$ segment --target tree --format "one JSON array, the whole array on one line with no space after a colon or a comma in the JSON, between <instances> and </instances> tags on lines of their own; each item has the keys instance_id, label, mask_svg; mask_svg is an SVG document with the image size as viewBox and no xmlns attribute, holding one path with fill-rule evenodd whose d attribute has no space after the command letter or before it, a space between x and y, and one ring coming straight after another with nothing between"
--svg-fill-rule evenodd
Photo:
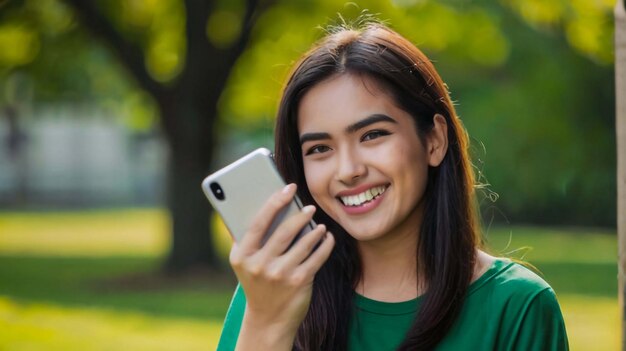
<instances>
[{"instance_id":1,"label":"tree","mask_svg":"<svg viewBox=\"0 0 626 351\"><path fill-rule=\"evenodd\" d=\"M247 46L252 29L260 14L271 1L247 0L244 6L239 35L233 41L231 45L218 47L207 38L207 23L216 7L213 1L189 0L184 1L186 55L180 72L173 81L164 83L155 80L146 67L144 50L121 33L95 2L80 0L66 0L80 16L82 26L109 46L139 84L141 88L154 97L160 113L160 123L170 150L170 158L168 166L167 203L173 221L173 242L165 267L169 271L177 272L198 265L206 265L219 268L219 261L211 240L208 217L212 210L199 188L202 179L208 174L215 147L214 127L217 116L217 103L235 62Z\"/></svg>"}]
</instances>

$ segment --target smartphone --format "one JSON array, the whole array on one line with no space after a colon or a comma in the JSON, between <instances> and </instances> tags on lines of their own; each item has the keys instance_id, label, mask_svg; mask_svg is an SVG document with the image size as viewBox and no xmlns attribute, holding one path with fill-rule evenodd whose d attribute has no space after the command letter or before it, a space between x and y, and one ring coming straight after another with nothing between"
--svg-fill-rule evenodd
<instances>
[{"instance_id":1,"label":"smartphone","mask_svg":"<svg viewBox=\"0 0 626 351\"><path fill-rule=\"evenodd\" d=\"M271 152L265 148L259 148L207 177L202 181L202 188L209 201L220 215L235 241L240 241L248 230L252 220L271 195L284 188L286 184L278 172L273 160ZM302 204L296 195L293 200L277 214L268 230L263 237L262 244L266 241L284 219L300 211ZM303 228L294 241L314 228L316 224L312 221Z\"/></svg>"}]
</instances>

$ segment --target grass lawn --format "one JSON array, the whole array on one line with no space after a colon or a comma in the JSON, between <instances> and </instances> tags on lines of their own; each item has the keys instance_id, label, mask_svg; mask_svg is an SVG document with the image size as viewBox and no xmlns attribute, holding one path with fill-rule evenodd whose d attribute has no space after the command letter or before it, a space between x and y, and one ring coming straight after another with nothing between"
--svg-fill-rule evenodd
<instances>
[{"instance_id":1,"label":"grass lawn","mask_svg":"<svg viewBox=\"0 0 626 351\"><path fill-rule=\"evenodd\" d=\"M207 273L190 279L156 279L150 273L157 270L168 245L167 230L169 223L167 215L161 210L113 210L75 213L0 213L0 350L116 350L121 349L144 350L210 350L215 348L234 282L227 277L216 278ZM619 348L619 313L617 304L616 263L617 250L615 233L576 228L566 229L508 227L489 230L486 237L492 252L525 260L535 266L556 291L564 313L572 350L614 350ZM217 223L222 233L217 241L223 253L227 252L229 239Z\"/></svg>"}]
</instances>

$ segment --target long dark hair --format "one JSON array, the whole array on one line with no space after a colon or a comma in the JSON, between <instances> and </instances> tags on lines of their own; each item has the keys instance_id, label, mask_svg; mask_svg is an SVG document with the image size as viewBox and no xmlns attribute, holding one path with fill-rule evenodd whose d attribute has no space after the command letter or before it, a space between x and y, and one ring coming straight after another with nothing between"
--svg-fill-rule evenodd
<instances>
[{"instance_id":1,"label":"long dark hair","mask_svg":"<svg viewBox=\"0 0 626 351\"><path fill-rule=\"evenodd\" d=\"M383 25L369 22L359 29L335 28L299 61L285 86L277 117L275 136L276 163L285 180L298 184L298 194L304 203L317 205L308 190L304 172L299 139L297 111L301 98L315 85L332 76L345 73L362 75L372 78L388 91L399 106L413 117L418 134L421 138L432 128L435 114L441 114L447 121L448 150L441 164L430 168L424 202L425 206L421 228L415 228L419 238L416 250L419 279L426 282L427 289L414 322L398 350L431 350L438 344L450 329L461 309L472 277L476 251L479 242L474 200L474 180L468 153L468 138L460 120L457 116L445 85L432 64L424 54L405 38ZM336 246L330 258L316 275L312 300L308 313L299 329L294 346L297 350L347 350L349 324L353 311L354 289L361 275L361 264L354 239L318 207L315 220L326 225L336 238Z\"/></svg>"}]
</instances>

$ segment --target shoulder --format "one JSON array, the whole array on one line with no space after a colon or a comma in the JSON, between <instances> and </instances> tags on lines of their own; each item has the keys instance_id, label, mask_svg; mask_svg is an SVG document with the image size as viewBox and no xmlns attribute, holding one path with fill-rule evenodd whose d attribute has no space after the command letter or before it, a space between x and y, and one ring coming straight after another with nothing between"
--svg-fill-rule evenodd
<instances>
[{"instance_id":1,"label":"shoulder","mask_svg":"<svg viewBox=\"0 0 626 351\"><path fill-rule=\"evenodd\" d=\"M527 293L533 293L550 287L549 284L536 273L527 267L508 258L496 257L490 255L478 249L472 288L471 290L476 290L486 285L491 288L497 288L506 291L519 291Z\"/></svg>"},{"instance_id":2,"label":"shoulder","mask_svg":"<svg viewBox=\"0 0 626 351\"><path fill-rule=\"evenodd\" d=\"M508 259L503 258L499 258L494 261L490 278L488 284L496 292L512 296L533 296L538 295L545 291L552 291L552 289L546 281L535 272L519 263L514 262Z\"/></svg>"},{"instance_id":3,"label":"shoulder","mask_svg":"<svg viewBox=\"0 0 626 351\"><path fill-rule=\"evenodd\" d=\"M479 300L489 299L489 304L494 307L494 311L499 310L500 318L513 321L517 324L523 320L545 321L552 320L562 323L563 318L555 292L547 282L531 269L508 259L498 258L494 263L491 269L485 274L486 278L483 286L478 287L474 292Z\"/></svg>"},{"instance_id":4,"label":"shoulder","mask_svg":"<svg viewBox=\"0 0 626 351\"><path fill-rule=\"evenodd\" d=\"M501 341L508 345L503 349L512 350L568 350L567 334L563 317L555 292L548 283L537 274L528 268L518 263L508 262L495 279L494 290L495 294L500 296L503 303L502 320L503 326L506 330L507 339Z\"/></svg>"},{"instance_id":5,"label":"shoulder","mask_svg":"<svg viewBox=\"0 0 626 351\"><path fill-rule=\"evenodd\" d=\"M532 307L551 310L560 311L555 292L547 282L535 272L529 268L519 263L513 262L507 259L500 259L503 266L494 277L493 286L494 293L502 295L502 297L508 299L510 303L517 302L523 304L521 307L531 308Z\"/></svg>"},{"instance_id":6,"label":"shoulder","mask_svg":"<svg viewBox=\"0 0 626 351\"><path fill-rule=\"evenodd\" d=\"M473 316L481 315L491 326L495 342L498 350L567 350L568 346L566 330L561 310L554 291L548 283L536 273L523 265L504 258L497 258L490 269L471 287L467 307Z\"/></svg>"},{"instance_id":7,"label":"shoulder","mask_svg":"<svg viewBox=\"0 0 626 351\"><path fill-rule=\"evenodd\" d=\"M484 273L471 285L462 310L453 328L438 349L443 350L503 350L558 351L567 350L567 337L561 312L553 290L547 282L529 268L505 258L495 258Z\"/></svg>"},{"instance_id":8,"label":"shoulder","mask_svg":"<svg viewBox=\"0 0 626 351\"><path fill-rule=\"evenodd\" d=\"M492 311L503 316L510 316L516 318L523 316L531 310L540 310L544 313L560 316L560 308L554 291L544 279L530 269L520 264L504 258L497 258L486 273L470 287L469 300L482 306L490 306Z\"/></svg>"}]
</instances>

